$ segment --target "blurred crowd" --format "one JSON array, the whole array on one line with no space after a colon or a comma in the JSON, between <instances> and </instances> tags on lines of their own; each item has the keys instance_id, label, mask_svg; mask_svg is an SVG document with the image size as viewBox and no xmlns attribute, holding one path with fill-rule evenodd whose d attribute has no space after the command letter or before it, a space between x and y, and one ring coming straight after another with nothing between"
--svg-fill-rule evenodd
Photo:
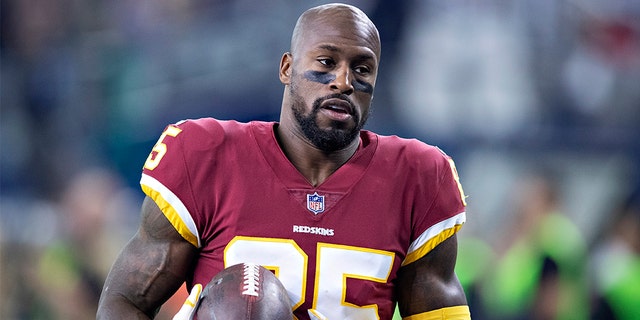
<instances>
[{"instance_id":1,"label":"blurred crowd","mask_svg":"<svg viewBox=\"0 0 640 320\"><path fill-rule=\"evenodd\" d=\"M461 232L457 272L466 291L474 319L640 319L640 61L640 2L632 0L581 0L465 1L435 0L365 1L348 1L368 13L381 32L383 50L372 115L366 127L380 133L419 138L444 149L455 161L468 197L468 222ZM164 126L182 119L208 116L241 120L277 120L283 88L277 77L280 55L288 49L291 31L299 14L307 8L328 1L258 0L138 0L3 0L0 4L1 31L0 48L0 319L93 319L105 275L121 247L135 232L143 194L137 185L143 163ZM183 290L161 312L158 319L169 319L182 298Z\"/></svg>"}]
</instances>

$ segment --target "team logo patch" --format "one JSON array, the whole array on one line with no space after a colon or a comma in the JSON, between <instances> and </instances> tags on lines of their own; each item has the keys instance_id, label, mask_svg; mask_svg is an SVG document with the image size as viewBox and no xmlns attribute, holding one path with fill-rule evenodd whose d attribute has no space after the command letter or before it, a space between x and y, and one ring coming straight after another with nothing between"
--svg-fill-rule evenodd
<instances>
[{"instance_id":1,"label":"team logo patch","mask_svg":"<svg viewBox=\"0 0 640 320\"><path fill-rule=\"evenodd\" d=\"M324 196L320 196L316 191L314 194L307 194L307 209L317 215L317 214L322 213L325 209L325 207Z\"/></svg>"}]
</instances>

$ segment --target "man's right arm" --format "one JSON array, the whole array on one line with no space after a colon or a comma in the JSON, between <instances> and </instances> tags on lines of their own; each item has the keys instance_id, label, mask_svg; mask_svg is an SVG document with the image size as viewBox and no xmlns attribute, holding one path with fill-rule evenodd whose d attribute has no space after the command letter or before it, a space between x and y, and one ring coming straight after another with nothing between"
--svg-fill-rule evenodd
<instances>
[{"instance_id":1,"label":"man's right arm","mask_svg":"<svg viewBox=\"0 0 640 320\"><path fill-rule=\"evenodd\" d=\"M182 237L169 222L153 200L147 197L143 203L141 213L141 223L138 231L125 247L116 260L106 280L100 299L97 316L98 319L144 319L153 318L161 306L181 285L185 280L187 275L192 269L194 260L197 255L198 249Z\"/></svg>"}]
</instances>

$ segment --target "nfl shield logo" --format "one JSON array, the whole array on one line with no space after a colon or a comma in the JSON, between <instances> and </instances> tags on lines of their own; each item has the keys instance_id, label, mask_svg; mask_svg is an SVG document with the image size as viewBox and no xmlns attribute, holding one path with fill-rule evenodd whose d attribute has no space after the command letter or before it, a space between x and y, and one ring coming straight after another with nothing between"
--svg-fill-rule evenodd
<instances>
[{"instance_id":1,"label":"nfl shield logo","mask_svg":"<svg viewBox=\"0 0 640 320\"><path fill-rule=\"evenodd\" d=\"M307 194L307 209L317 215L318 214L324 211L325 208L324 203L324 196L320 196L316 191L314 194Z\"/></svg>"}]
</instances>

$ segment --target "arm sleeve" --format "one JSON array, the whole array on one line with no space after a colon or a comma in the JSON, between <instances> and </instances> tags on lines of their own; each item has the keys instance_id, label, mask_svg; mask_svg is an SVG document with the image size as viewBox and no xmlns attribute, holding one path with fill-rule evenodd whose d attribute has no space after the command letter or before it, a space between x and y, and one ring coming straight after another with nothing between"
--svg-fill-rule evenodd
<instances>
[{"instance_id":1,"label":"arm sleeve","mask_svg":"<svg viewBox=\"0 0 640 320\"><path fill-rule=\"evenodd\" d=\"M427 209L416 214L414 223L415 237L412 241L405 259L402 265L412 263L425 255L442 242L456 233L466 221L466 214L465 209L466 205L465 196L453 160L438 149L434 149L439 151L432 153L433 161L427 170L433 173L425 175L428 181L423 184L427 187L419 191L425 195L417 199L428 203Z\"/></svg>"},{"instance_id":2,"label":"arm sleeve","mask_svg":"<svg viewBox=\"0 0 640 320\"><path fill-rule=\"evenodd\" d=\"M188 167L185 159L181 138L188 134L178 124L167 126L153 148L144 165L140 182L143 192L155 202L177 231L188 241L196 247L201 247L199 234L193 216L196 210L193 198Z\"/></svg>"}]
</instances>

